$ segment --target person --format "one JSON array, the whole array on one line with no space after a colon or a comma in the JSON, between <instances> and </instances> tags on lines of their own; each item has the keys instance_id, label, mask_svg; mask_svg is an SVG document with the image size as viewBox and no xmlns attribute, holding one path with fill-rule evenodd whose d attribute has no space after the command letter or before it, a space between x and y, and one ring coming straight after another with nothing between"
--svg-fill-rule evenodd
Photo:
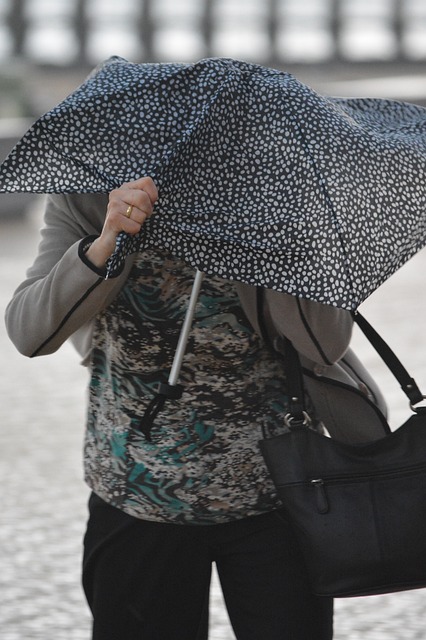
<instances>
[{"instance_id":1,"label":"person","mask_svg":"<svg viewBox=\"0 0 426 640\"><path fill-rule=\"evenodd\" d=\"M8 335L22 354L32 357L53 353L70 337L90 372L85 445L85 478L91 490L88 523L84 541L83 586L93 617L93 640L204 640L208 634L208 605L212 563L216 565L230 620L237 640L329 640L333 634L333 601L312 595L296 536L285 518L257 444L265 432L273 436L284 429L287 406L285 361L270 346L278 336L287 336L299 352L306 371L306 388L318 425L323 424L332 436L352 442L383 436L381 412L385 410L380 391L349 348L353 323L350 312L265 289L260 311L256 287L211 276L205 276L181 373L182 397L168 399L148 434L140 432L140 421L159 383L165 383L190 293L194 269L160 248L145 249L128 257L123 268L106 276L106 264L115 248L118 233L137 234L155 210L158 191L151 177L142 177L105 194L49 195L38 255L6 309ZM376 430L364 434L360 425L369 413L375 418ZM264 316L270 340L261 335L259 313Z\"/></svg>"}]
</instances>

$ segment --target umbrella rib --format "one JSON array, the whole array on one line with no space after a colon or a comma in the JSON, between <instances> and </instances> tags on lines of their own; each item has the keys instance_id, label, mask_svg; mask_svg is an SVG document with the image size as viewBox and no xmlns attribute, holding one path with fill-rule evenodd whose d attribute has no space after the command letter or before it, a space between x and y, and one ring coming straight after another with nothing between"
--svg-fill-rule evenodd
<instances>
[{"instance_id":1,"label":"umbrella rib","mask_svg":"<svg viewBox=\"0 0 426 640\"><path fill-rule=\"evenodd\" d=\"M333 218L338 236L340 241L340 244L345 256L345 269L352 295L352 300L356 299L356 292L349 268L349 257L343 237L339 222L334 207L333 202L330 196L325 178L323 177L315 159L309 148L309 144L304 135L296 115L295 117L295 124L305 151L313 169L317 177L318 182Z\"/></svg>"},{"instance_id":2,"label":"umbrella rib","mask_svg":"<svg viewBox=\"0 0 426 640\"><path fill-rule=\"evenodd\" d=\"M94 165L82 160L78 159L74 154L65 152L58 149L55 145L51 144L51 148L60 156L69 161L73 163L78 167L82 168L86 170L94 176L99 178L107 183L108 187L105 187L104 192L106 192L119 186L119 180L111 178L105 173L99 169Z\"/></svg>"}]
</instances>

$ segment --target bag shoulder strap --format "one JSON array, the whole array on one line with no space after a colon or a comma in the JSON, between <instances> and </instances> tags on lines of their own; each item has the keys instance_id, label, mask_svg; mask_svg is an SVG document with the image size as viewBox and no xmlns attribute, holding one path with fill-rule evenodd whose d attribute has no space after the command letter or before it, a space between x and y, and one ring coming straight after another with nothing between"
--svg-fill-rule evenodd
<instances>
[{"instance_id":1,"label":"bag shoulder strap","mask_svg":"<svg viewBox=\"0 0 426 640\"><path fill-rule=\"evenodd\" d=\"M415 380L410 375L390 347L372 326L359 312L355 311L351 314L354 320L401 386L402 390L408 398L412 407L425 399ZM296 350L288 339L284 339L286 364L288 377L288 386L291 396L296 397L303 403L303 383L302 370L298 354ZM275 348L270 338L265 319L263 303L264 297L262 287L257 287L257 312L258 322L263 339L276 353L280 353Z\"/></svg>"},{"instance_id":2,"label":"bag shoulder strap","mask_svg":"<svg viewBox=\"0 0 426 640\"><path fill-rule=\"evenodd\" d=\"M369 341L400 384L402 389L407 396L412 406L422 401L424 397L415 380L410 375L390 347L365 318L357 311L352 314L354 320Z\"/></svg>"},{"instance_id":3,"label":"bag shoulder strap","mask_svg":"<svg viewBox=\"0 0 426 640\"><path fill-rule=\"evenodd\" d=\"M299 354L289 339L281 336L277 339L282 342L283 348L282 352L276 347L271 337L272 320L266 312L264 305L264 289L261 287L257 287L256 296L256 309L258 325L260 332L262 338L271 351L285 361L285 366L287 389L289 396L289 413L292 417L294 424L304 423L306 416L304 388L302 367L300 361Z\"/></svg>"}]
</instances>

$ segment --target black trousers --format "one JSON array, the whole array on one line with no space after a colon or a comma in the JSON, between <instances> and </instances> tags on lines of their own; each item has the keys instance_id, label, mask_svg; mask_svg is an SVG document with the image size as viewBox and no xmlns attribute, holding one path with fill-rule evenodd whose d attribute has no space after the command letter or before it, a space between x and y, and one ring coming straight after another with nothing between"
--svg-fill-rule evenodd
<instances>
[{"instance_id":1,"label":"black trousers","mask_svg":"<svg viewBox=\"0 0 426 640\"><path fill-rule=\"evenodd\" d=\"M205 526L192 526L154 523L133 518L110 506L93 494L89 502L90 515L86 534L83 567L83 583L87 599L93 615L93 640L206 640L208 636L208 604L212 562L216 564L229 617L237 640L330 640L332 636L333 603L331 599L317 597L310 593L302 560L292 533L284 519L276 512L224 524Z\"/></svg>"}]
</instances>

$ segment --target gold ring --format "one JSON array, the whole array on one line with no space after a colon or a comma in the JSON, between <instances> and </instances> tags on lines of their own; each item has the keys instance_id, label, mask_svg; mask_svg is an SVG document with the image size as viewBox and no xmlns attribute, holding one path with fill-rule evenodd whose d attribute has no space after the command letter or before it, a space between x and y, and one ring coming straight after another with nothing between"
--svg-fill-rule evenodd
<instances>
[{"instance_id":1,"label":"gold ring","mask_svg":"<svg viewBox=\"0 0 426 640\"><path fill-rule=\"evenodd\" d=\"M127 218L130 218L133 208L133 205L129 205L127 209L125 214Z\"/></svg>"}]
</instances>

